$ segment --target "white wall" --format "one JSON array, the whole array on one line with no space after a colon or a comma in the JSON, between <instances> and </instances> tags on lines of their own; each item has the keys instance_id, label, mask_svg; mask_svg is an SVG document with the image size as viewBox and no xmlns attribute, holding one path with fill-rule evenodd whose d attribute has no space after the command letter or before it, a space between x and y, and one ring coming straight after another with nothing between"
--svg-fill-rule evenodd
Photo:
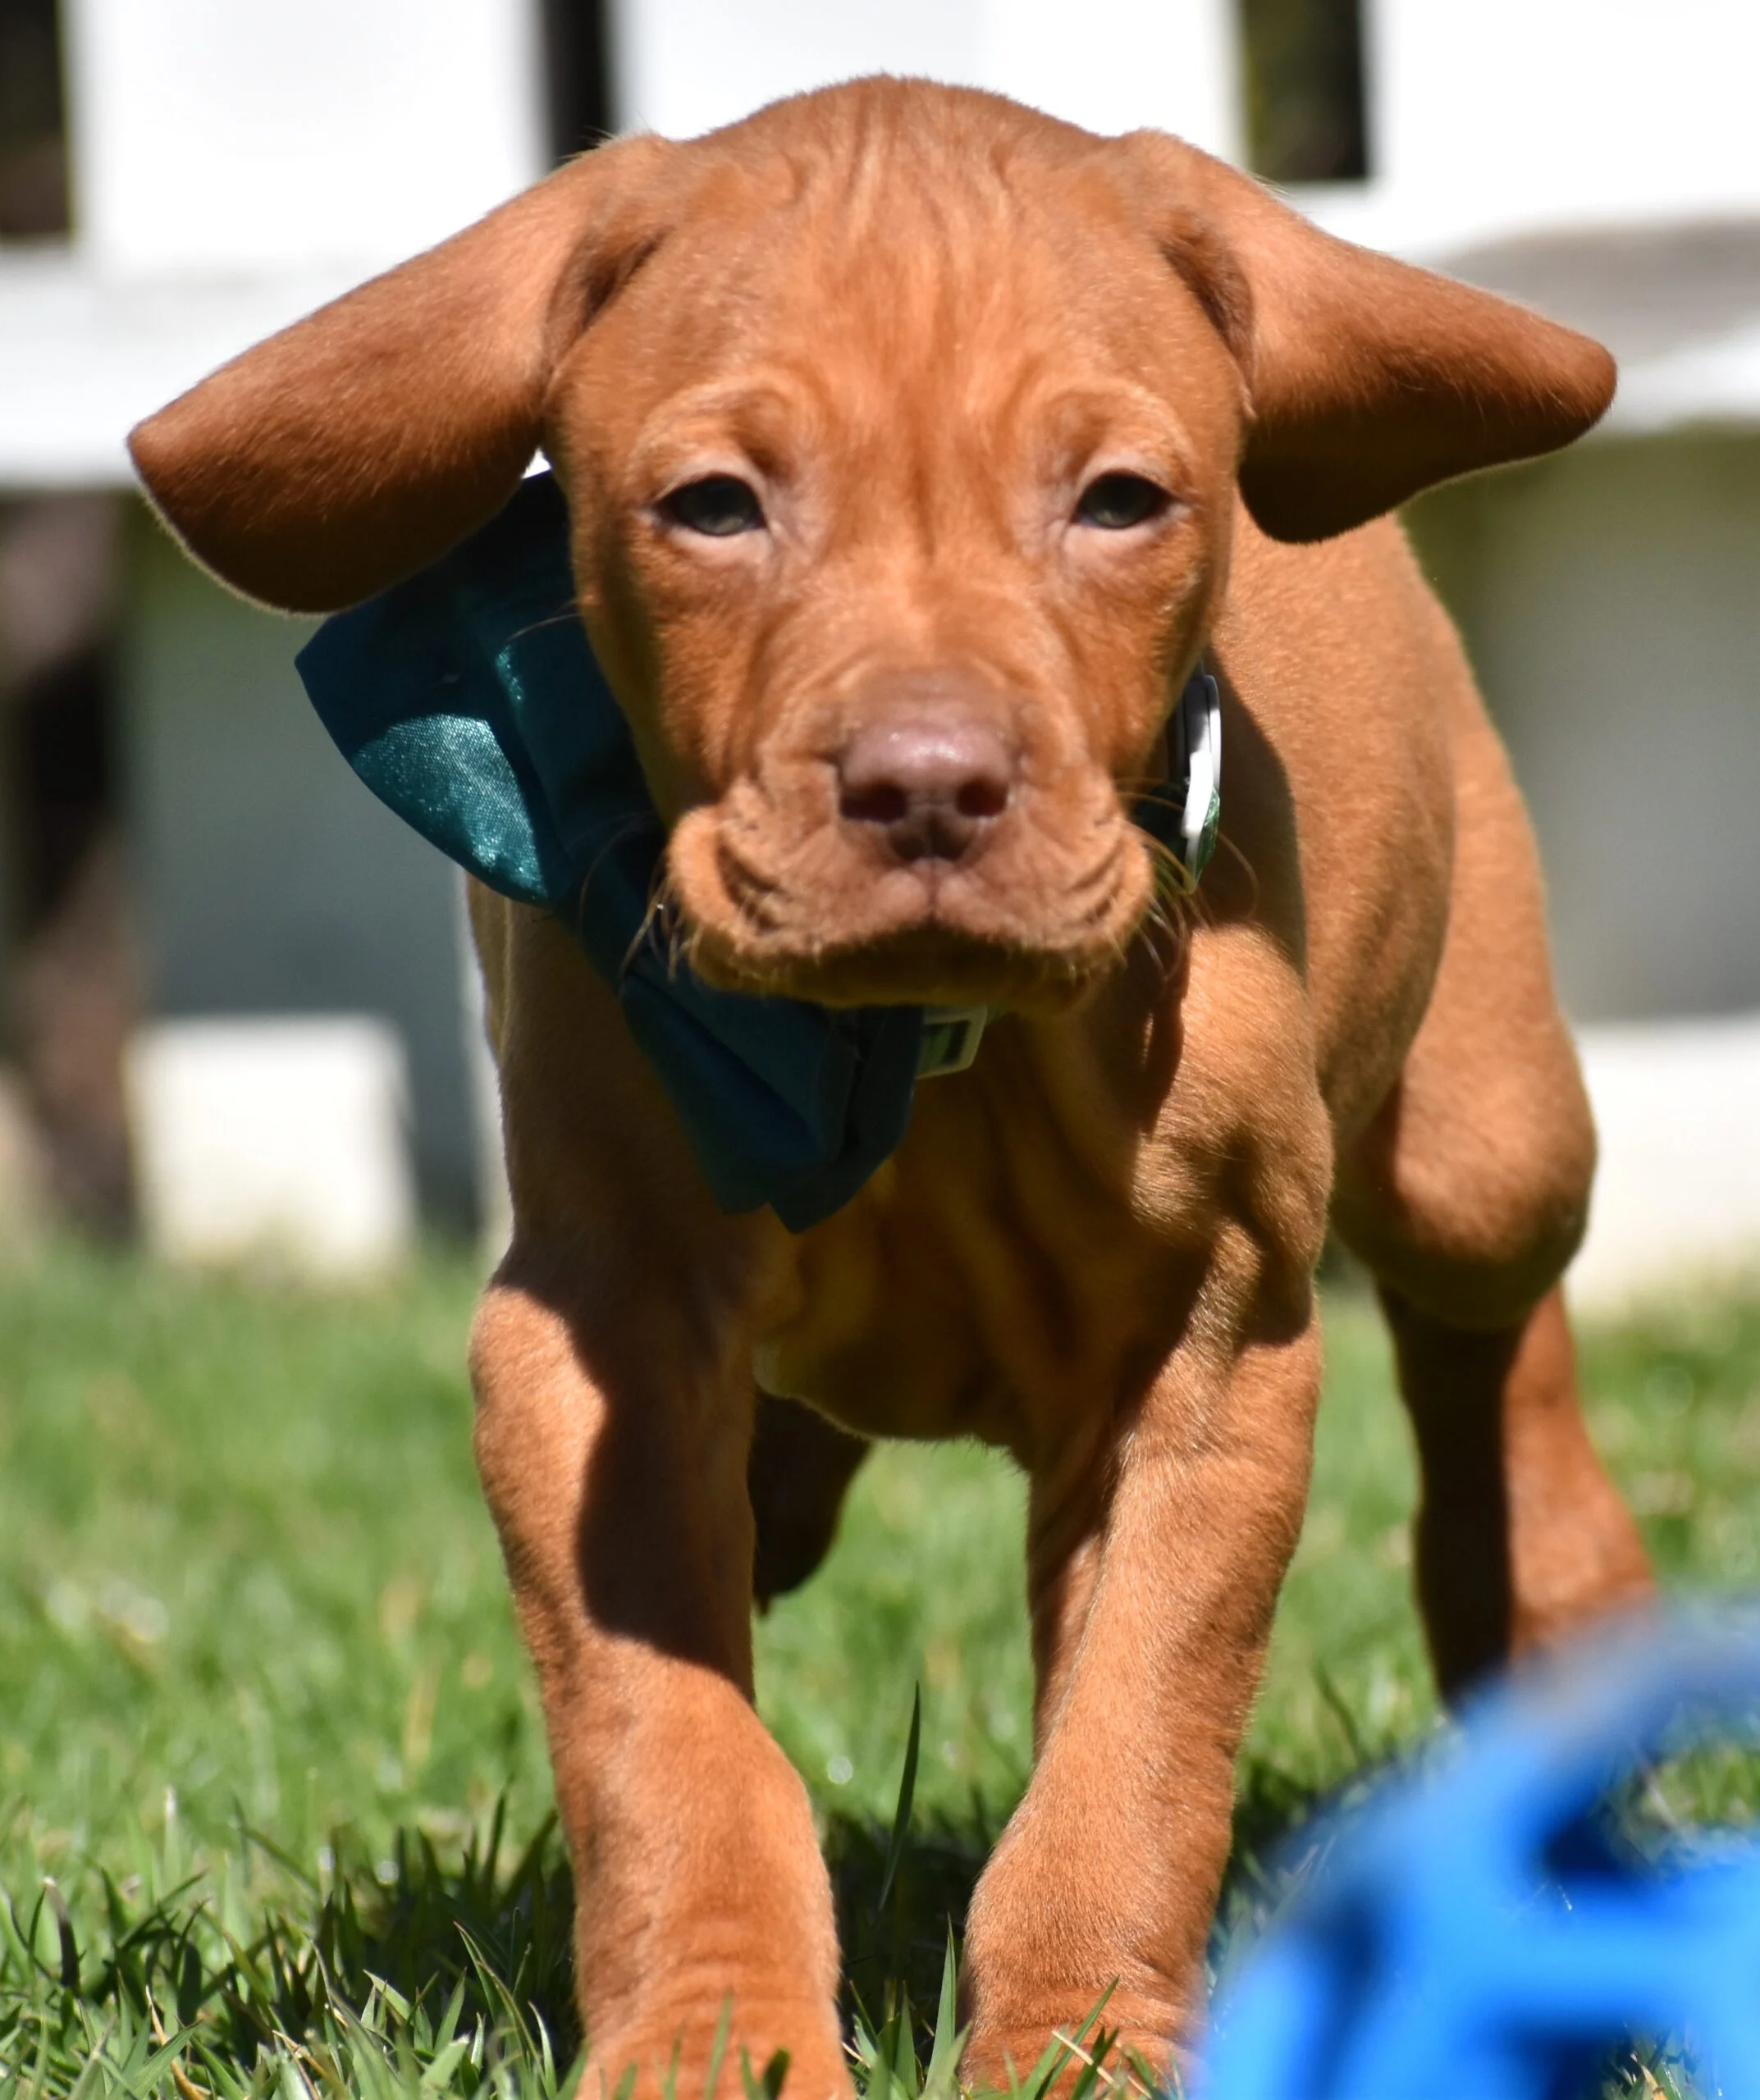
<instances>
[{"instance_id":1,"label":"white wall","mask_svg":"<svg viewBox=\"0 0 1760 2100\"><path fill-rule=\"evenodd\" d=\"M1760 78L1760 5L1751 0L1365 0L1373 171L1402 219L1445 240L1483 227L1685 217L1760 209L1760 126L1754 115L1754 89Z\"/></svg>"},{"instance_id":2,"label":"white wall","mask_svg":"<svg viewBox=\"0 0 1760 2100\"><path fill-rule=\"evenodd\" d=\"M0 491L134 486L125 441L129 428L229 358L349 289L366 267L359 262L246 278L119 277L88 267L80 258L49 251L0 257Z\"/></svg>"},{"instance_id":3,"label":"white wall","mask_svg":"<svg viewBox=\"0 0 1760 2100\"><path fill-rule=\"evenodd\" d=\"M1150 126L1175 131L1212 150L1233 155L1240 145L1232 0L1091 0L1076 8L1066 0L611 0L616 110L619 126L685 137L729 121L781 95L874 71L913 74L996 89L1103 133Z\"/></svg>"},{"instance_id":4,"label":"white wall","mask_svg":"<svg viewBox=\"0 0 1760 2100\"><path fill-rule=\"evenodd\" d=\"M534 0L65 0L75 213L81 249L103 270L117 272L257 272L341 262L379 265L432 244L535 179L545 169Z\"/></svg>"},{"instance_id":5,"label":"white wall","mask_svg":"<svg viewBox=\"0 0 1760 2100\"><path fill-rule=\"evenodd\" d=\"M1614 1314L1657 1300L1676 1299L1683 1285L1760 1285L1760 1015L1705 1021L1598 1027L1583 1031L1579 1043L1601 1144L1586 1241L1570 1274L1566 1288L1578 1308Z\"/></svg>"},{"instance_id":6,"label":"white wall","mask_svg":"<svg viewBox=\"0 0 1760 2100\"><path fill-rule=\"evenodd\" d=\"M1703 434L1598 442L1547 461L1437 492L1414 512L1420 550L1461 623L1536 818L1547 874L1560 975L1567 1006L1579 1020L1628 1020L1760 1010L1760 436Z\"/></svg>"},{"instance_id":7,"label":"white wall","mask_svg":"<svg viewBox=\"0 0 1760 2100\"><path fill-rule=\"evenodd\" d=\"M226 1016L377 1015L395 1028L408 1060L416 1171L427 1208L455 1224L469 1224L478 1207L478 1134L460 984L455 873L447 861L370 797L331 745L304 695L292 662L310 627L247 606L195 569L144 513L136 515L119 670L128 744L131 827L149 1012L161 1021Z\"/></svg>"},{"instance_id":8,"label":"white wall","mask_svg":"<svg viewBox=\"0 0 1760 2100\"><path fill-rule=\"evenodd\" d=\"M411 1250L416 1212L408 1158L406 1058L395 1029L373 1016L341 1016L159 1021L139 1031L130 1046L126 1069L137 1198L144 1244L153 1254L198 1264L267 1261L332 1280L360 1281L398 1265Z\"/></svg>"}]
</instances>

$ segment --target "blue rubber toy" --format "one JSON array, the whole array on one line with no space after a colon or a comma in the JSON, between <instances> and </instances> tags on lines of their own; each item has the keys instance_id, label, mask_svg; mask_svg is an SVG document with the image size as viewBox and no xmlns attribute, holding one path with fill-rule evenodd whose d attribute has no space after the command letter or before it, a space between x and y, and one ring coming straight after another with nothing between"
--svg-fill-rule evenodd
<instances>
[{"instance_id":1,"label":"blue rubber toy","mask_svg":"<svg viewBox=\"0 0 1760 2100\"><path fill-rule=\"evenodd\" d=\"M1612 1835L1604 1809L1610 1793L1661 1755L1715 1735L1760 1736L1760 1618L1675 1621L1625 1630L1551 1673L1493 1695L1468 1717L1457 1755L1439 1772L1398 1786L1376 1802L1218 1998L1200 2100L1574 2100L1611 2048L1633 2035L1685 2043L1707 2095L1760 2100L1760 1842L1735 1839L1649 1864Z\"/></svg>"}]
</instances>

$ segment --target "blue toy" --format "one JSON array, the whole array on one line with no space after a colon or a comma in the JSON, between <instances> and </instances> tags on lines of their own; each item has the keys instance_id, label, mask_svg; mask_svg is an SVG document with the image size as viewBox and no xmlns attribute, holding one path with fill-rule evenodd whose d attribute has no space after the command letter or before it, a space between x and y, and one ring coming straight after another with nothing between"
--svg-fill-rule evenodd
<instances>
[{"instance_id":1,"label":"blue toy","mask_svg":"<svg viewBox=\"0 0 1760 2100\"><path fill-rule=\"evenodd\" d=\"M1736 1841L1649 1865L1619 1844L1603 1812L1609 1794L1653 1760L1717 1728L1753 1737L1760 1718L1760 1619L1676 1620L1641 1632L1630 1627L1557 1670L1497 1692L1469 1716L1458 1755L1440 1772L1400 1786L1378 1801L1218 2001L1203 2100L1570 2100L1626 2036L1683 2039L1703 2070L1706 2094L1760 2097L1760 1842Z\"/></svg>"}]
</instances>

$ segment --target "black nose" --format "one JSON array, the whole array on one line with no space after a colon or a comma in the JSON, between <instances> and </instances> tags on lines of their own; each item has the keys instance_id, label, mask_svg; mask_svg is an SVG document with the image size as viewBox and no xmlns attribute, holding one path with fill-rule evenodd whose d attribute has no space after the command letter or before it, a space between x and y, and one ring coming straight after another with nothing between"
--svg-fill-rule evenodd
<instances>
[{"instance_id":1,"label":"black nose","mask_svg":"<svg viewBox=\"0 0 1760 2100\"><path fill-rule=\"evenodd\" d=\"M997 732L979 720L932 717L870 723L854 733L837 760L840 813L848 821L874 826L900 861L961 860L1008 805L1016 771L1013 755Z\"/></svg>"}]
</instances>

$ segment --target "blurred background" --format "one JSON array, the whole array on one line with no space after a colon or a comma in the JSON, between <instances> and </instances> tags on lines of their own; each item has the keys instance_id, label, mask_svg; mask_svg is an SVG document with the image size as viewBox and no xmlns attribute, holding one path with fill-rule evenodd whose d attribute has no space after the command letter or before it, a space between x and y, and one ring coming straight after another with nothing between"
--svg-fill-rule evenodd
<instances>
[{"instance_id":1,"label":"blurred background","mask_svg":"<svg viewBox=\"0 0 1760 2100\"><path fill-rule=\"evenodd\" d=\"M1578 1296L1603 1307L1760 1258L1760 915L1753 909L1760 743L1760 145L1748 98L1760 70L1760 11L1748 0L0 0L0 1244L18 1245L61 1223L199 1260L272 1246L299 1267L344 1276L394 1265L423 1224L459 1235L496 1229L492 1085L479 1044L453 871L369 799L327 745L291 669L304 628L234 600L181 559L131 491L122 441L130 424L255 338L462 224L606 133L642 126L688 135L790 90L878 68L995 87L1103 131L1159 125L1255 169L1327 227L1502 290L1602 336L1622 359L1621 397L1602 431L1566 456L1433 494L1410 520L1424 559L1465 632L1534 810L1550 877L1559 969L1596 1093L1606 1162Z\"/></svg>"}]
</instances>

